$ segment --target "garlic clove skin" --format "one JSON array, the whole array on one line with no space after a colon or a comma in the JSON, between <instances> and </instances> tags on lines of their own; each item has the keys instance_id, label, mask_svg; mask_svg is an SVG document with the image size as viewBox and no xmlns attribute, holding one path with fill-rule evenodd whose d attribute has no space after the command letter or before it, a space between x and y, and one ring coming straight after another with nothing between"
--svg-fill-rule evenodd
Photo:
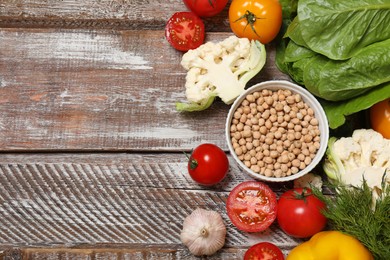
<instances>
[{"instance_id":1,"label":"garlic clove skin","mask_svg":"<svg viewBox=\"0 0 390 260\"><path fill-rule=\"evenodd\" d=\"M197 256L204 255L212 255L224 246L225 242L226 232L226 228L223 221L221 216L218 212L201 209L197 207L190 215L186 217L183 223L183 228L180 236L182 243L186 245L189 249L191 253Z\"/></svg>"}]
</instances>

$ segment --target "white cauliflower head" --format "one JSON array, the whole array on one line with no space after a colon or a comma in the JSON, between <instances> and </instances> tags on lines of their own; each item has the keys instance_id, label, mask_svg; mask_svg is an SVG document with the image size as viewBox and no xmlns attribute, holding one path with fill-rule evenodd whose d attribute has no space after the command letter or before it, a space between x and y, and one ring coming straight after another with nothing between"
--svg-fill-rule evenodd
<instances>
[{"instance_id":1,"label":"white cauliflower head","mask_svg":"<svg viewBox=\"0 0 390 260\"><path fill-rule=\"evenodd\" d=\"M266 60L266 54L264 45L257 41L251 41L246 38L240 38L232 36L220 42L208 42L193 50L190 50L183 55L181 65L187 70L186 83L186 97L190 104L181 103L177 103L176 106L179 111L190 111L206 109L205 104L210 105L216 96L220 97L224 103L231 104L245 89L246 83L258 73L264 65Z\"/></svg>"},{"instance_id":2,"label":"white cauliflower head","mask_svg":"<svg viewBox=\"0 0 390 260\"><path fill-rule=\"evenodd\" d=\"M373 191L373 197L376 198L383 186L390 184L390 140L385 138L379 133L371 129L359 129L354 131L351 137L346 137L338 139L333 137L329 139L327 152L323 167L325 172L330 179L334 180L346 185L357 186L361 186L364 180Z\"/></svg>"}]
</instances>

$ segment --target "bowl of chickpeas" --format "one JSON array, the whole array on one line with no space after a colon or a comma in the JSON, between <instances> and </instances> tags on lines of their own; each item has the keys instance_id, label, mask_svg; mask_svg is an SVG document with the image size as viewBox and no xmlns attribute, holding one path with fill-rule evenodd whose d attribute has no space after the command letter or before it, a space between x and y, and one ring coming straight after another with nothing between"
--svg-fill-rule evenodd
<instances>
[{"instance_id":1,"label":"bowl of chickpeas","mask_svg":"<svg viewBox=\"0 0 390 260\"><path fill-rule=\"evenodd\" d=\"M302 87L289 81L279 80L272 80L257 84L249 88L237 98L230 108L226 122L225 133L230 153L241 169L255 179L264 181L277 182L290 181L298 178L310 172L320 162L326 151L329 135L329 127L325 112L320 104L312 94Z\"/></svg>"}]
</instances>

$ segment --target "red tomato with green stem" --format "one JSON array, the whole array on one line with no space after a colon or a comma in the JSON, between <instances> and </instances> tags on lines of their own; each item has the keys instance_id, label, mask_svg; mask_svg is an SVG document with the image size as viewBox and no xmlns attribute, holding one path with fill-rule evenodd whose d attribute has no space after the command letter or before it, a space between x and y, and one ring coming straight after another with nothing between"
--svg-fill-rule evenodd
<instances>
[{"instance_id":1,"label":"red tomato with green stem","mask_svg":"<svg viewBox=\"0 0 390 260\"><path fill-rule=\"evenodd\" d=\"M252 40L258 40L264 44L271 42L278 34L282 25L282 8L278 0L233 0L229 8L229 23L232 30L238 37L245 37Z\"/></svg>"},{"instance_id":2,"label":"red tomato with green stem","mask_svg":"<svg viewBox=\"0 0 390 260\"><path fill-rule=\"evenodd\" d=\"M244 260L284 260L284 256L280 248L273 244L269 242L260 242L250 247L246 252L244 256Z\"/></svg>"},{"instance_id":3,"label":"red tomato with green stem","mask_svg":"<svg viewBox=\"0 0 390 260\"><path fill-rule=\"evenodd\" d=\"M225 7L228 1L229 0L182 0L185 4L190 10L196 14L201 17L210 17L214 16L222 11Z\"/></svg>"},{"instance_id":4,"label":"red tomato with green stem","mask_svg":"<svg viewBox=\"0 0 390 260\"><path fill-rule=\"evenodd\" d=\"M176 49L180 51L186 51L197 48L204 42L205 32L204 24L202 20L198 16L191 12L177 12L169 19L166 25L165 30L165 36L169 43Z\"/></svg>"},{"instance_id":5,"label":"red tomato with green stem","mask_svg":"<svg viewBox=\"0 0 390 260\"><path fill-rule=\"evenodd\" d=\"M277 200L276 195L269 187L269 186L261 182L255 181L246 181L236 186L229 194L226 204L228 216L233 224L240 230L247 232L259 232L265 230L273 223L276 218L277 210Z\"/></svg>"},{"instance_id":6,"label":"red tomato with green stem","mask_svg":"<svg viewBox=\"0 0 390 260\"><path fill-rule=\"evenodd\" d=\"M327 221L326 217L321 212L326 206L322 201L315 196L309 188L296 188L287 191L281 195L278 201L278 207L277 220L280 227L285 233L291 236L299 238L308 238L321 231L325 228Z\"/></svg>"},{"instance_id":7,"label":"red tomato with green stem","mask_svg":"<svg viewBox=\"0 0 390 260\"><path fill-rule=\"evenodd\" d=\"M189 158L188 163L188 171L192 179L198 183L207 186L214 185L222 181L226 176L229 170L229 162L226 153L216 145L208 143L200 145L193 150Z\"/></svg>"}]
</instances>

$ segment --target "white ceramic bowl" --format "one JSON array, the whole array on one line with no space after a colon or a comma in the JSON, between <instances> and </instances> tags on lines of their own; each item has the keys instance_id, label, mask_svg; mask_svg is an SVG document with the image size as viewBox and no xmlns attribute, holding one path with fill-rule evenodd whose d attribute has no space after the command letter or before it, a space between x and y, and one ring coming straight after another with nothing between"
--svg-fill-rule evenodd
<instances>
[{"instance_id":1,"label":"white ceramic bowl","mask_svg":"<svg viewBox=\"0 0 390 260\"><path fill-rule=\"evenodd\" d=\"M282 182L294 180L310 172L320 162L326 151L329 135L329 127L326 115L321 105L313 95L305 89L298 85L288 81L280 80L271 80L273 81L268 81L257 84L249 88L237 98L230 108L226 122L225 131L226 138L229 150L232 156L240 168L254 179L272 182ZM248 94L265 89L274 91L281 89L287 89L294 93L300 94L303 101L314 110L314 115L320 124L318 125L320 132L320 146L310 164L309 164L303 169L294 174L283 177L269 177L253 171L244 164L237 156L233 147L230 135L232 120L234 113Z\"/></svg>"}]
</instances>

